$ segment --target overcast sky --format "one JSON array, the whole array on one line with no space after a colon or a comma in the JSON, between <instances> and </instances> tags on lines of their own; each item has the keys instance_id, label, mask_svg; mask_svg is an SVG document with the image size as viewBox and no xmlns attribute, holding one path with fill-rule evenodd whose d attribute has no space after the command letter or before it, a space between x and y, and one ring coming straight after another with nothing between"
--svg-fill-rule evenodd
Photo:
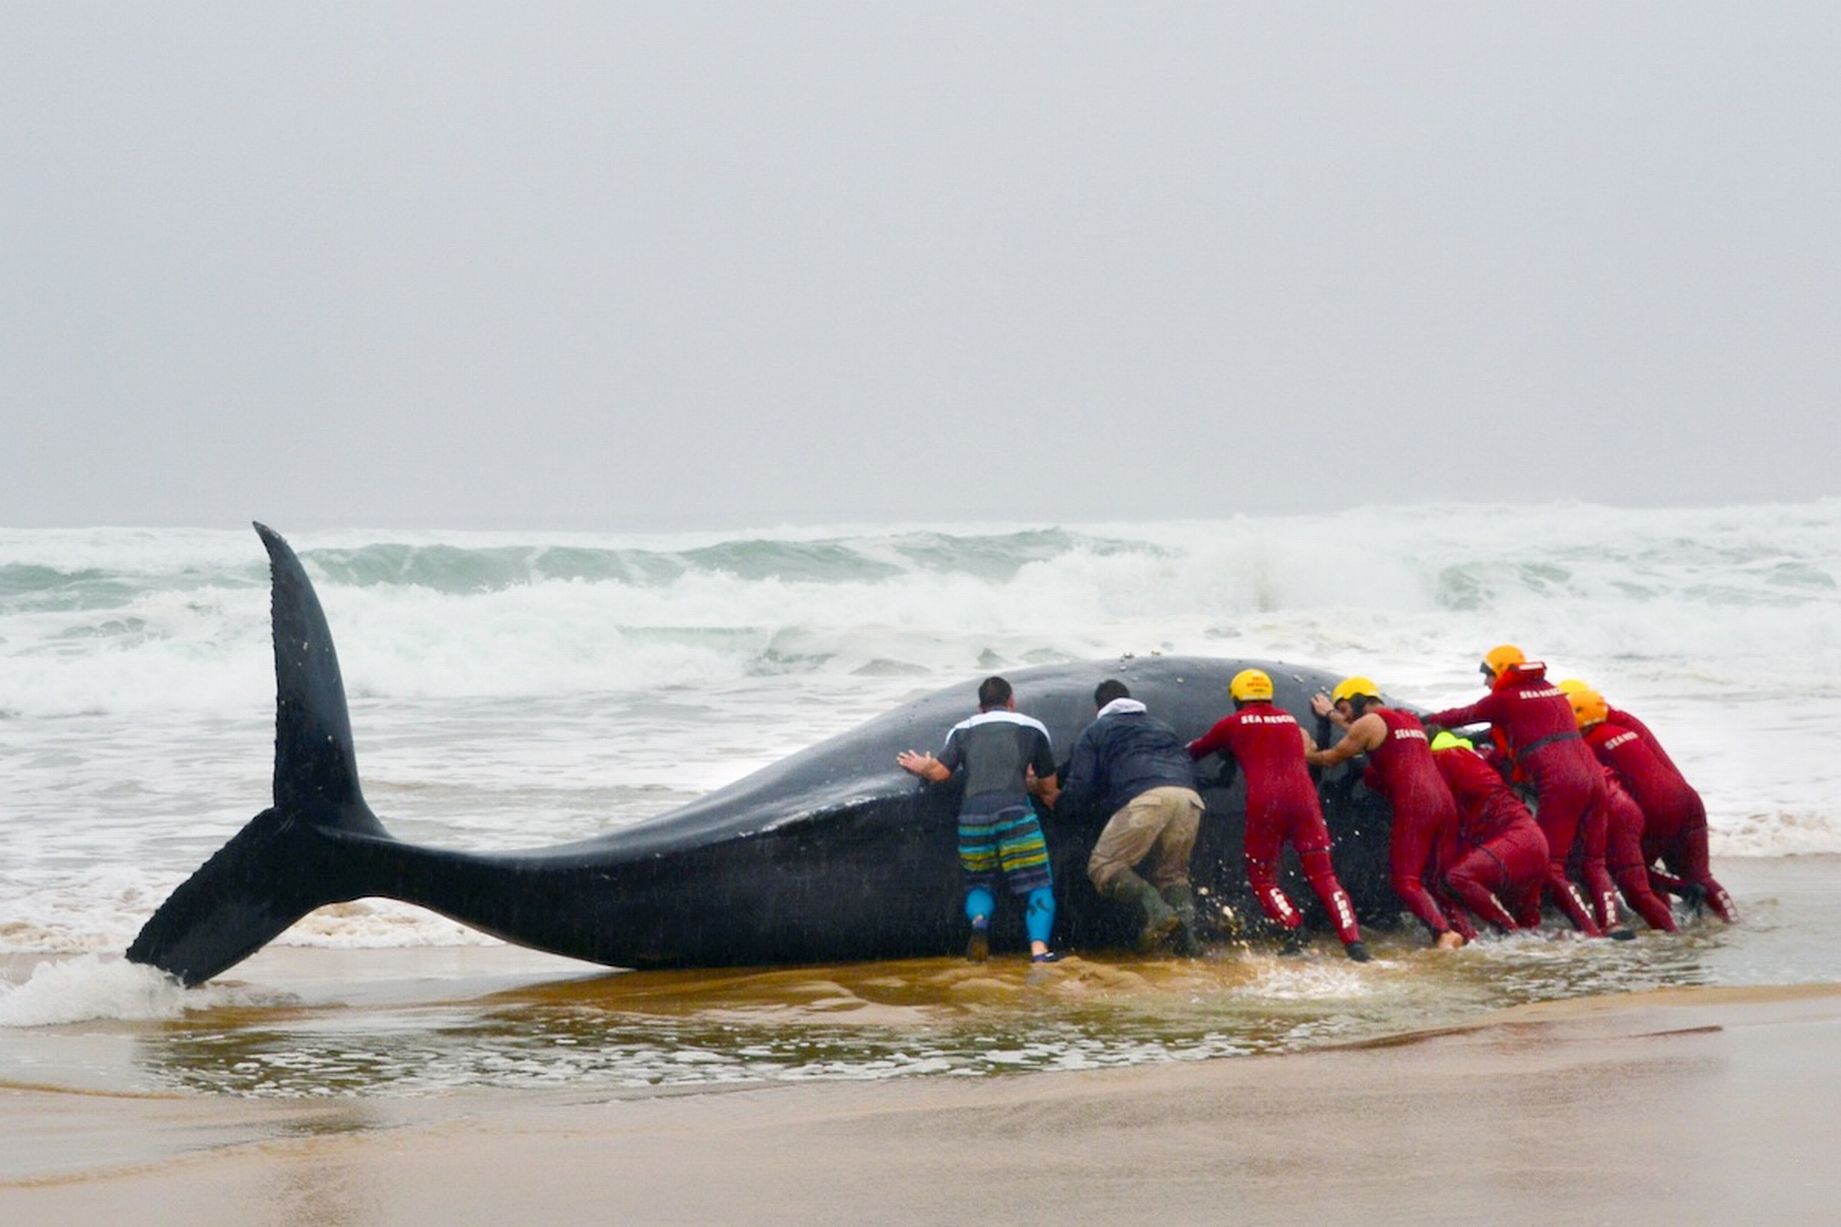
<instances>
[{"instance_id":1,"label":"overcast sky","mask_svg":"<svg viewBox=\"0 0 1841 1227\"><path fill-rule=\"evenodd\" d=\"M1583 499L1643 505L1805 499L1841 490L1841 4L378 4L101 5L11 2L0 18L0 525L126 524L641 529L888 520L1169 518L1429 499Z\"/></svg>"}]
</instances>

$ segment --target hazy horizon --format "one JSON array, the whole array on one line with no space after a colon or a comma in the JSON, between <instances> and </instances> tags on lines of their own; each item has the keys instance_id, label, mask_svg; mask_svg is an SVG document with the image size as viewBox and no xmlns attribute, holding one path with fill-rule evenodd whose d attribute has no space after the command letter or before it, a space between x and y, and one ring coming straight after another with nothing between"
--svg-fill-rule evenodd
<instances>
[{"instance_id":1,"label":"hazy horizon","mask_svg":"<svg viewBox=\"0 0 1841 1227\"><path fill-rule=\"evenodd\" d=\"M769 525L1174 520L1396 504L1580 501L1624 508L1799 502L1841 493L1841 158L1841 8L1817 4L1177 6L1153 11L1090 3L896 8L789 2L760 6L8 6L0 17L0 394L0 525L238 526L670 531Z\"/></svg>"}]
</instances>

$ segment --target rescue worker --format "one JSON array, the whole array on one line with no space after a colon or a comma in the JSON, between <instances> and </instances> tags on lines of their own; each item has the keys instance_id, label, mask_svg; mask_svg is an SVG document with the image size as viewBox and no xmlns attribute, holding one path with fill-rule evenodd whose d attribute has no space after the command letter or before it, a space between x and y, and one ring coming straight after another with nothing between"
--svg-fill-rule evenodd
<instances>
[{"instance_id":1,"label":"rescue worker","mask_svg":"<svg viewBox=\"0 0 1841 1227\"><path fill-rule=\"evenodd\" d=\"M1458 835L1455 862L1444 874L1445 889L1474 914L1506 931L1538 928L1541 922L1541 892L1545 883L1548 852L1545 838L1530 812L1496 769L1468 740L1442 730L1430 741L1433 759L1458 808Z\"/></svg>"},{"instance_id":2,"label":"rescue worker","mask_svg":"<svg viewBox=\"0 0 1841 1227\"><path fill-rule=\"evenodd\" d=\"M1048 947L1055 911L1051 865L1046 842L1030 798L1034 795L1052 808L1056 801L1056 771L1047 729L1039 721L1017 712L1013 689L1004 677L992 676L981 682L977 693L979 712L951 728L939 756L908 750L897 755L898 766L930 783L942 783L960 771L966 776L958 821L959 854L965 888L964 911L971 929L966 956L980 962L989 955L989 923L995 904L993 889L1000 870L1011 893L1024 897L1024 916L1033 962L1054 962L1059 957Z\"/></svg>"},{"instance_id":3,"label":"rescue worker","mask_svg":"<svg viewBox=\"0 0 1841 1227\"><path fill-rule=\"evenodd\" d=\"M1189 866L1204 806L1185 744L1166 723L1152 717L1122 682L1109 678L1095 689L1096 718L1078 737L1061 783L1065 802L1076 807L1095 804L1110 815L1089 858L1088 876L1100 894L1135 906L1143 917L1138 946L1146 953L1172 942L1178 953L1194 953L1196 907ZM1150 880L1137 873L1143 865Z\"/></svg>"},{"instance_id":4,"label":"rescue worker","mask_svg":"<svg viewBox=\"0 0 1841 1227\"><path fill-rule=\"evenodd\" d=\"M1643 811L1621 784L1617 775L1608 765L1600 764L1605 785L1607 824L1606 855L1607 869L1618 886L1625 900L1652 928L1672 933L1678 930L1667 902L1655 893L1648 867L1653 858L1644 855L1643 840L1646 822Z\"/></svg>"},{"instance_id":5,"label":"rescue worker","mask_svg":"<svg viewBox=\"0 0 1841 1227\"><path fill-rule=\"evenodd\" d=\"M1490 724L1492 739L1510 765L1514 778L1530 780L1538 797L1537 819L1550 849L1546 893L1580 930L1591 936L1635 937L1628 929L1613 929L1618 920L1617 893L1603 862L1606 835L1602 777L1579 735L1566 695L1545 678L1545 663L1529 661L1516 645L1503 644L1489 650L1480 666L1490 691L1475 703L1426 715L1426 725L1450 729L1478 723ZM1582 914L1566 868L1576 839L1584 844L1580 868L1596 917Z\"/></svg>"},{"instance_id":6,"label":"rescue worker","mask_svg":"<svg viewBox=\"0 0 1841 1227\"><path fill-rule=\"evenodd\" d=\"M1364 752L1370 755L1363 782L1391 805L1390 882L1406 907L1431 930L1438 949L1456 949L1466 941L1461 922L1453 921L1425 883L1436 880L1435 851L1455 844L1457 813L1453 798L1433 762L1424 727L1413 714L1383 705L1376 684L1360 676L1340 681L1330 695L1313 695L1312 710L1347 730L1334 747L1307 751L1308 765L1326 769Z\"/></svg>"},{"instance_id":7,"label":"rescue worker","mask_svg":"<svg viewBox=\"0 0 1841 1227\"><path fill-rule=\"evenodd\" d=\"M1278 862L1284 842L1295 849L1307 880L1324 907L1349 958L1364 963L1370 956L1362 943L1351 900L1336 877L1331 859L1331 838L1304 757L1312 742L1295 718L1274 704L1272 678L1260 669L1244 669L1235 675L1228 688L1235 710L1186 747L1190 758L1199 761L1217 753L1246 776L1246 811L1243 862L1247 880L1267 917L1288 931L1281 954L1301 954L1307 939L1302 916L1277 881Z\"/></svg>"},{"instance_id":8,"label":"rescue worker","mask_svg":"<svg viewBox=\"0 0 1841 1227\"><path fill-rule=\"evenodd\" d=\"M1739 917L1730 895L1710 873L1706 811L1699 793L1690 786L1650 730L1632 715L1610 707L1600 694L1575 678L1559 683L1568 693L1578 726L1596 758L1615 772L1642 812L1644 864L1649 867L1659 855L1672 875L1682 880L1691 907L1703 901L1729 924Z\"/></svg>"}]
</instances>

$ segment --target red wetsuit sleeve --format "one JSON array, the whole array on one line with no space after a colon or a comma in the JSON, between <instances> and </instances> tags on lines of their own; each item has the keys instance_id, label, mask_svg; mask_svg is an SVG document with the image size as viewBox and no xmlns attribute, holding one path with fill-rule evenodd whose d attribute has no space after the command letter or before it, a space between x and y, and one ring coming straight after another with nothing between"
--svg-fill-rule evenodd
<instances>
[{"instance_id":1,"label":"red wetsuit sleeve","mask_svg":"<svg viewBox=\"0 0 1841 1227\"><path fill-rule=\"evenodd\" d=\"M1442 710L1423 717L1422 722L1427 726L1435 726L1443 728L1455 728L1478 723L1495 723L1494 716L1496 694L1492 691L1471 705Z\"/></svg>"},{"instance_id":2,"label":"red wetsuit sleeve","mask_svg":"<svg viewBox=\"0 0 1841 1227\"><path fill-rule=\"evenodd\" d=\"M1214 753L1229 749L1229 734L1235 722L1233 717L1229 716L1216 723L1203 736L1188 744L1188 752L1191 759L1198 761Z\"/></svg>"},{"instance_id":3,"label":"red wetsuit sleeve","mask_svg":"<svg viewBox=\"0 0 1841 1227\"><path fill-rule=\"evenodd\" d=\"M1391 885L1408 909L1438 936L1452 927L1424 882L1423 877L1437 833L1426 820L1409 818L1396 809L1394 830L1390 844L1390 869Z\"/></svg>"}]
</instances>

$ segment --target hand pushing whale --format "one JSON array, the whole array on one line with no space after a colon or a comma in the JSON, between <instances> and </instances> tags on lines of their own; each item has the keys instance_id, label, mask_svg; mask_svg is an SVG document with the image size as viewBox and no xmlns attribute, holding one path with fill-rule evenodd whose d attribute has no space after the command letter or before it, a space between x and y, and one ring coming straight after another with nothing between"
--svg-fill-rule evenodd
<instances>
[{"instance_id":1,"label":"hand pushing whale","mask_svg":"<svg viewBox=\"0 0 1841 1227\"><path fill-rule=\"evenodd\" d=\"M240 962L316 907L371 896L408 901L515 944L617 967L757 965L943 955L964 945L953 784L925 788L895 765L902 748L938 746L948 728L974 710L975 681L955 685L802 751L669 813L583 841L537 849L489 853L445 851L392 838L362 797L340 670L324 614L303 566L281 536L257 524L270 558L277 707L273 800L154 912L126 954L194 985ZM1311 727L1307 696L1334 681L1333 675L1271 662L1155 657L1023 669L1009 674L1021 708L1045 723L1061 756L1093 715L1092 690L1106 676L1120 677L1185 739L1199 736L1228 708L1227 683L1234 673L1255 663L1273 676L1277 701ZM1060 902L1057 941L1076 948L1127 946L1137 931L1131 914L1092 891L1083 868L1103 814L1054 814L1046 821ZM1387 815L1382 805L1346 777L1324 789L1339 871L1364 921L1391 916L1397 908L1386 875ZM1227 907L1252 916L1240 864L1243 789L1203 787L1208 807L1194 861L1194 879L1218 917Z\"/></svg>"}]
</instances>

